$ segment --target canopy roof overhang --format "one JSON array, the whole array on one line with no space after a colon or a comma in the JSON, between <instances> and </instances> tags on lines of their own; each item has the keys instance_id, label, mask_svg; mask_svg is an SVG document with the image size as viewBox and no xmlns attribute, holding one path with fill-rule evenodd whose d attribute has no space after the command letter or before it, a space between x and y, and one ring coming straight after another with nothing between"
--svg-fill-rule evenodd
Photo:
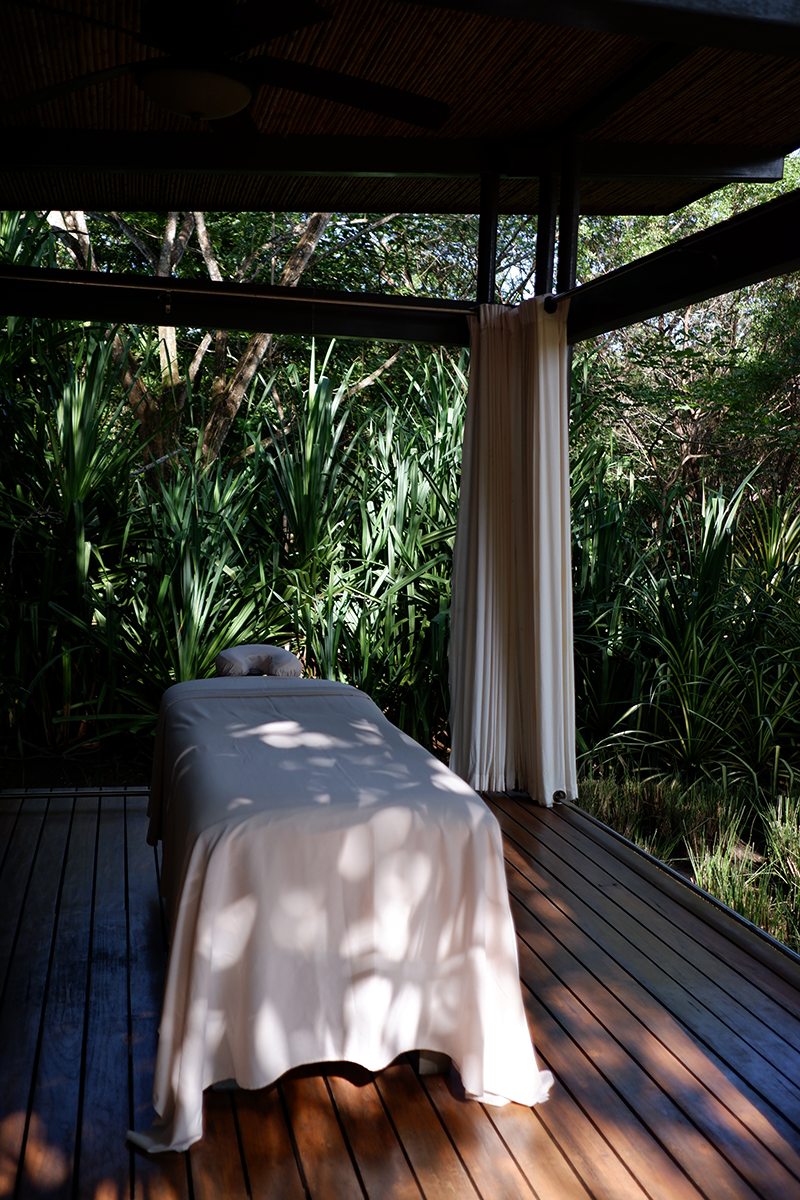
<instances>
[{"instance_id":1,"label":"canopy roof overhang","mask_svg":"<svg viewBox=\"0 0 800 1200\"><path fill-rule=\"evenodd\" d=\"M101 0L0 0L5 25L0 57L0 127L4 131L0 191L4 207L399 212L477 212L488 231L497 213L533 213L552 228L560 189L562 235L583 214L667 213L730 181L779 179L783 155L800 145L800 5L776 0L438 0L322 0L321 7L227 0L185 6L137 0L109 9ZM796 204L788 200L775 227L772 212L714 234L724 248L675 247L581 290L573 299L570 321L572 340L681 303L796 267ZM287 326L355 334L432 340L463 341L464 306L345 296L230 295L214 285L216 321L230 327L255 327L253 303L274 331ZM149 99L136 83L135 72L175 51L176 40L197 57L223 54L261 79L249 110L227 120L207 121L172 114ZM114 320L141 304L149 282L95 277L98 313ZM40 314L62 310L65 294L53 277L13 281L3 272L3 309L36 286ZM195 323L191 312L210 312L209 298L183 296L183 285L171 280L173 321ZM745 271L735 263L739 237L751 247ZM376 84L414 93L420 101L372 91ZM244 50L228 31L246 29ZM484 266L493 239L482 238ZM146 306L165 289L157 284Z\"/></svg>"}]
</instances>

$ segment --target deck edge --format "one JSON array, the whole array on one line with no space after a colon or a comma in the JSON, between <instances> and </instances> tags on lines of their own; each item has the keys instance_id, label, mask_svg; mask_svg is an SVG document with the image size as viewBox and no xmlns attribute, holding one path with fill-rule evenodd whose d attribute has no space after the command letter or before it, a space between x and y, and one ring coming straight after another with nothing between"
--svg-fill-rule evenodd
<instances>
[{"instance_id":1,"label":"deck edge","mask_svg":"<svg viewBox=\"0 0 800 1200\"><path fill-rule=\"evenodd\" d=\"M554 806L554 811L562 810L563 817L568 812L594 827L597 833L601 834L609 852L622 861L621 849L626 851L625 859L638 874L652 882L663 892L676 900L716 930L800 991L800 955L668 865L634 843L571 801L563 801Z\"/></svg>"}]
</instances>

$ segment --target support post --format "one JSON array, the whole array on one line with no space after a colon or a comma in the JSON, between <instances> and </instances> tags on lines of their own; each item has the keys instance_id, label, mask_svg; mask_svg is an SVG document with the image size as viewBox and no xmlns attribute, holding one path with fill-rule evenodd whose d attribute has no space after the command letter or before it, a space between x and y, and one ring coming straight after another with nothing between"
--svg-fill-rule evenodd
<instances>
[{"instance_id":1,"label":"support post","mask_svg":"<svg viewBox=\"0 0 800 1200\"><path fill-rule=\"evenodd\" d=\"M536 256L534 290L536 296L552 292L553 287L558 186L558 175L552 167L539 179L539 197L536 240Z\"/></svg>"},{"instance_id":2,"label":"support post","mask_svg":"<svg viewBox=\"0 0 800 1200\"><path fill-rule=\"evenodd\" d=\"M568 134L563 149L560 193L557 289L560 294L575 287L577 266L578 230L580 213L581 139L577 134Z\"/></svg>"},{"instance_id":3,"label":"support post","mask_svg":"<svg viewBox=\"0 0 800 1200\"><path fill-rule=\"evenodd\" d=\"M491 304L495 302L495 282L497 231L499 196L499 174L486 174L481 176L478 251L477 304Z\"/></svg>"}]
</instances>

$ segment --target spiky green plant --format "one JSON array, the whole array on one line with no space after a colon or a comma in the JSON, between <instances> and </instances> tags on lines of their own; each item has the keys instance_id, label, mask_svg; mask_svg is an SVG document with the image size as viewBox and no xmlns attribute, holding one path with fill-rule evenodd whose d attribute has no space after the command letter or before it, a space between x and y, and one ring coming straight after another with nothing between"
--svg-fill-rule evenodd
<instances>
[{"instance_id":1,"label":"spiky green plant","mask_svg":"<svg viewBox=\"0 0 800 1200\"><path fill-rule=\"evenodd\" d=\"M128 682L120 689L143 714L154 714L162 691L168 684L211 675L216 655L229 644L258 640L263 597L259 583L267 587L264 559L246 540L249 494L236 476L225 472L218 462L210 472L201 472L188 462L155 491L138 481L139 508L136 526L131 533L131 553L126 574L117 576L112 592L97 599L96 622L99 637L105 638L111 655L126 662Z\"/></svg>"},{"instance_id":2,"label":"spiky green plant","mask_svg":"<svg viewBox=\"0 0 800 1200\"><path fill-rule=\"evenodd\" d=\"M579 710L586 756L600 762L615 755L631 767L680 778L687 785L700 778L750 779L756 789L775 790L779 781L788 779L800 740L800 573L789 562L776 569L776 546L791 544L789 538L780 539L780 524L749 522L747 538L738 539L738 522L749 491L747 479L729 501L721 495L705 496L698 507L677 496L667 508L657 507L657 534L625 557L623 535L634 523L618 506L608 526L616 532L612 542L606 530L605 570L584 568L600 538L597 524L604 487L598 483L579 512L588 531L576 535L576 569L584 567L576 594L576 665L587 716ZM645 487L639 487L630 505L654 504ZM599 664L590 675L586 662ZM772 541L761 545L765 530Z\"/></svg>"},{"instance_id":3,"label":"spiky green plant","mask_svg":"<svg viewBox=\"0 0 800 1200\"><path fill-rule=\"evenodd\" d=\"M112 358L112 344L103 331L89 327L66 349L61 331L46 330L36 349L41 373L36 392L15 395L6 448L7 470L0 484L0 523L6 532L7 564L2 604L12 639L4 666L4 691L21 737L23 716L28 715L28 737L44 737L48 743L70 741L70 730L56 728L56 720L69 717L74 702L97 691L103 670L89 646L85 631L91 620L91 588L101 585L107 571L117 563L124 542L130 472L139 448L119 390L119 375Z\"/></svg>"},{"instance_id":4,"label":"spiky green plant","mask_svg":"<svg viewBox=\"0 0 800 1200\"><path fill-rule=\"evenodd\" d=\"M348 374L336 389L325 372L333 349L332 343L322 363L321 374L317 379L315 349L312 353L307 389L303 385L298 368L292 363L287 371L291 403L284 429L266 419L270 437L266 452L269 476L286 521L285 548L290 560L303 563L312 573L325 569L330 551L336 547L335 525L344 519L348 489L342 477L355 446L355 433L345 440L352 405L347 400Z\"/></svg>"}]
</instances>

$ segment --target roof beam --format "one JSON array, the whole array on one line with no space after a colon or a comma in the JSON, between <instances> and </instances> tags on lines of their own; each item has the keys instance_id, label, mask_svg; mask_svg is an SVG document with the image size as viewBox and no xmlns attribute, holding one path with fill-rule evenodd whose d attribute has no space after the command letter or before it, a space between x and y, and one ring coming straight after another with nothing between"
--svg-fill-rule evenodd
<instances>
[{"instance_id":1,"label":"roof beam","mask_svg":"<svg viewBox=\"0 0 800 1200\"><path fill-rule=\"evenodd\" d=\"M649 178L721 181L766 182L783 178L784 159L757 148L677 145L665 143L626 143L587 141L583 143L582 179L624 179Z\"/></svg>"},{"instance_id":2,"label":"roof beam","mask_svg":"<svg viewBox=\"0 0 800 1200\"><path fill-rule=\"evenodd\" d=\"M405 0L425 6L533 22L539 24L601 31L630 37L672 42L693 46L709 46L793 58L800 57L800 8L789 0L561 0L557 4L550 0Z\"/></svg>"},{"instance_id":3,"label":"roof beam","mask_svg":"<svg viewBox=\"0 0 800 1200\"><path fill-rule=\"evenodd\" d=\"M800 240L796 237L800 216L800 189L743 213L587 283L571 292L567 339L572 343L626 326L747 285L800 269Z\"/></svg>"},{"instance_id":4,"label":"roof beam","mask_svg":"<svg viewBox=\"0 0 800 1200\"><path fill-rule=\"evenodd\" d=\"M499 189L499 177L495 175L481 176L478 248L477 304L495 304L496 282L496 265Z\"/></svg>"},{"instance_id":5,"label":"roof beam","mask_svg":"<svg viewBox=\"0 0 800 1200\"><path fill-rule=\"evenodd\" d=\"M326 291L319 289L271 287L179 279L159 279L134 275L0 266L0 312L10 315L187 327L271 332L312 336L327 336L424 343L470 344L467 316L476 307L470 302Z\"/></svg>"},{"instance_id":6,"label":"roof beam","mask_svg":"<svg viewBox=\"0 0 800 1200\"><path fill-rule=\"evenodd\" d=\"M551 170L556 143L543 138L518 138L514 140L300 136L253 136L242 141L214 133L161 134L27 129L17 128L4 130L0 177L10 172L62 170L110 174L128 171L132 161L142 173L263 175L267 176L465 178L494 174L507 178L537 178ZM583 179L674 178L719 181L771 182L783 176L783 158L768 148L743 146L725 147L664 144L614 143L586 140L581 151Z\"/></svg>"},{"instance_id":7,"label":"roof beam","mask_svg":"<svg viewBox=\"0 0 800 1200\"><path fill-rule=\"evenodd\" d=\"M566 124L573 133L585 135L603 123L693 54L694 48L668 43L658 46L568 118Z\"/></svg>"},{"instance_id":8,"label":"roof beam","mask_svg":"<svg viewBox=\"0 0 800 1200\"><path fill-rule=\"evenodd\" d=\"M162 325L273 331L279 333L466 345L469 341L467 315L475 309L470 302L346 293L185 280L0 266L0 312L16 315ZM795 234L800 220L799 189L589 282L569 294L568 340L571 344L754 283L800 269L800 245Z\"/></svg>"}]
</instances>

